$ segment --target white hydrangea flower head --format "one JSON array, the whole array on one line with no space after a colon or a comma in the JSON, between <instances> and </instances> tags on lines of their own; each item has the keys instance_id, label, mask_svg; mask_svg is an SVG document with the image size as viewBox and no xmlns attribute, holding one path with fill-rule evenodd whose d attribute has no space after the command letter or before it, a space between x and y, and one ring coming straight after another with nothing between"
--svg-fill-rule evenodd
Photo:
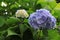
<instances>
[{"instance_id":1,"label":"white hydrangea flower head","mask_svg":"<svg viewBox=\"0 0 60 40\"><path fill-rule=\"evenodd\" d=\"M17 10L16 15L16 17L27 18L29 16L26 10L22 9L21 10Z\"/></svg>"}]
</instances>

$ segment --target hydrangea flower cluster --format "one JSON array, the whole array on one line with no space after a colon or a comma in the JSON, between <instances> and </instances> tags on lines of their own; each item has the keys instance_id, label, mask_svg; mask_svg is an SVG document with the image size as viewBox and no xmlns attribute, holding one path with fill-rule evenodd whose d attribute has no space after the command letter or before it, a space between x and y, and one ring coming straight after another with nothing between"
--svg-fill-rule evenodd
<instances>
[{"instance_id":1,"label":"hydrangea flower cluster","mask_svg":"<svg viewBox=\"0 0 60 40\"><path fill-rule=\"evenodd\" d=\"M38 9L40 10L36 10L36 12L32 13L29 18L28 21L28 22L31 26L32 27L35 29L41 29L45 28L50 29L55 28L56 24L56 20L54 16L52 16L50 12L48 10L44 9Z\"/></svg>"},{"instance_id":2,"label":"hydrangea flower cluster","mask_svg":"<svg viewBox=\"0 0 60 40\"><path fill-rule=\"evenodd\" d=\"M27 18L29 16L27 12L25 11L27 10L22 9L21 10L17 10L16 15L16 17Z\"/></svg>"}]
</instances>

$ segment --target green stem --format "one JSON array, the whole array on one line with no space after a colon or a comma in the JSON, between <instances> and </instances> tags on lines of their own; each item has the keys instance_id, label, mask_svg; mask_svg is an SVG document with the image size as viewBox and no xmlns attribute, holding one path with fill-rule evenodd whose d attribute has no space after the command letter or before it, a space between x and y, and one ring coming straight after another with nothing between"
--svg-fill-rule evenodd
<instances>
[{"instance_id":1,"label":"green stem","mask_svg":"<svg viewBox=\"0 0 60 40\"><path fill-rule=\"evenodd\" d=\"M40 34L42 34L42 30L37 29L39 30L37 31L38 35L38 39L36 40L40 40L42 35Z\"/></svg>"},{"instance_id":2,"label":"green stem","mask_svg":"<svg viewBox=\"0 0 60 40\"><path fill-rule=\"evenodd\" d=\"M20 38L21 36L21 40L23 40L23 33L21 33Z\"/></svg>"},{"instance_id":3,"label":"green stem","mask_svg":"<svg viewBox=\"0 0 60 40\"><path fill-rule=\"evenodd\" d=\"M44 29L42 30L43 34L43 40L48 40L48 30L46 29Z\"/></svg>"}]
</instances>

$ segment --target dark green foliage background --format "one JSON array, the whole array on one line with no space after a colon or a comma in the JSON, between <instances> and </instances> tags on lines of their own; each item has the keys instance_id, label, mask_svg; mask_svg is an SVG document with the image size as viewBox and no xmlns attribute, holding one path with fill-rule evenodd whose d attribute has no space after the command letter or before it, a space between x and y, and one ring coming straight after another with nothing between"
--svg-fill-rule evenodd
<instances>
[{"instance_id":1,"label":"dark green foliage background","mask_svg":"<svg viewBox=\"0 0 60 40\"><path fill-rule=\"evenodd\" d=\"M60 3L56 3L58 2L60 1L52 0L46 0L48 1L44 0L0 0L0 40L60 40ZM25 19L21 18L16 18L15 16L15 12L20 9L25 9L28 13L29 15L34 12L38 9L40 9L43 8L49 10L53 16L55 16L57 20L57 24L56 29L54 29L48 30L48 36L47 38L46 35L47 37L46 33L45 36L42 31L43 30L39 30L37 31L30 27L30 25L28 23L28 18L23 18ZM2 6L1 5L2 2L6 3L8 5L6 7ZM43 32L47 33L46 31ZM7 14L4 13L8 12L7 13Z\"/></svg>"}]
</instances>

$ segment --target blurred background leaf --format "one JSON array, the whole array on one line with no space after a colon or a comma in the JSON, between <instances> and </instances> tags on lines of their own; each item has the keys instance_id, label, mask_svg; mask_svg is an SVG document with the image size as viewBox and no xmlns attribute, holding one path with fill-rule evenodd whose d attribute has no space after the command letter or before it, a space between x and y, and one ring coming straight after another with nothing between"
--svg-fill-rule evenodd
<instances>
[{"instance_id":1,"label":"blurred background leaf","mask_svg":"<svg viewBox=\"0 0 60 40\"><path fill-rule=\"evenodd\" d=\"M1 15L0 17L0 27L1 27L5 24L5 20Z\"/></svg>"}]
</instances>

